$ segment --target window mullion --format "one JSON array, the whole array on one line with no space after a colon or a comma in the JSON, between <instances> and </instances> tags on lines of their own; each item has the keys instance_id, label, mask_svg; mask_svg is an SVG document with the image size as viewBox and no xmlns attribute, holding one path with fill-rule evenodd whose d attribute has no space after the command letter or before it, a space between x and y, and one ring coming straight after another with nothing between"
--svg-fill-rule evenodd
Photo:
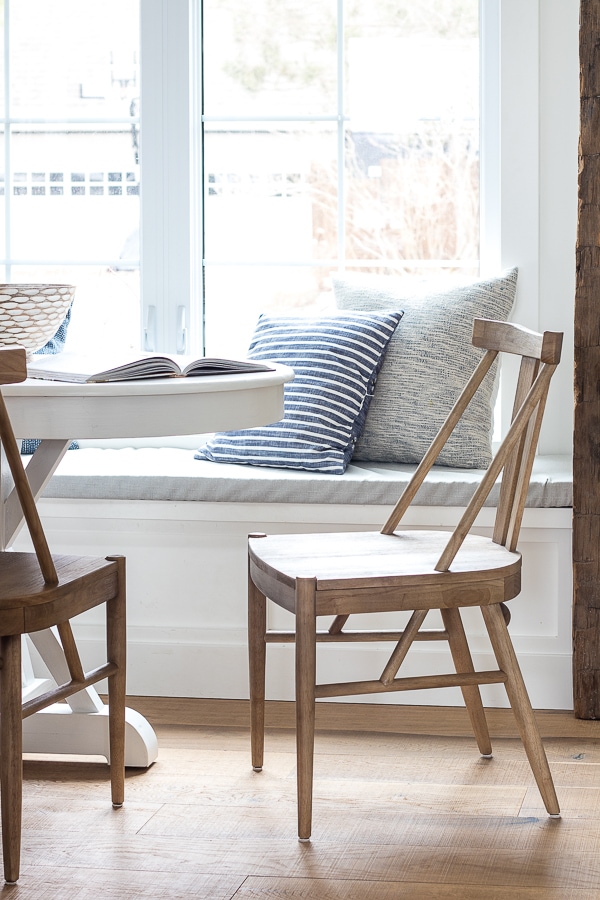
<instances>
[{"instance_id":1,"label":"window mullion","mask_svg":"<svg viewBox=\"0 0 600 900\"><path fill-rule=\"evenodd\" d=\"M345 115L345 60L344 7L343 0L338 0L337 5L337 107L338 129L338 238L337 242L338 264L338 271L343 272L345 267L346 195L346 158L345 135L346 126Z\"/></svg>"},{"instance_id":2,"label":"window mullion","mask_svg":"<svg viewBox=\"0 0 600 900\"><path fill-rule=\"evenodd\" d=\"M142 122L141 177L141 226L142 344L146 349L169 352L196 352L191 316L192 250L191 228L192 214L190 90L190 34L191 20L189 0L145 0L141 5L141 118Z\"/></svg>"},{"instance_id":3,"label":"window mullion","mask_svg":"<svg viewBox=\"0 0 600 900\"><path fill-rule=\"evenodd\" d=\"M11 157L10 153L11 143L11 136L9 124L10 118L10 3L5 1L4 6L4 127L4 221L5 228L4 253L7 261L4 274L6 283L11 282L11 223L10 208L11 200L9 187L11 175Z\"/></svg>"}]
</instances>

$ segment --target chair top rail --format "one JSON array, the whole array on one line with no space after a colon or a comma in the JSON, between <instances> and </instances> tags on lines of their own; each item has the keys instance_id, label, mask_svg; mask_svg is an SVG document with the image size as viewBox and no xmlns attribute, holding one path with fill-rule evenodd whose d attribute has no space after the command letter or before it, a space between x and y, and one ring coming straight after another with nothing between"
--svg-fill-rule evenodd
<instances>
[{"instance_id":1,"label":"chair top rail","mask_svg":"<svg viewBox=\"0 0 600 900\"><path fill-rule=\"evenodd\" d=\"M562 346L563 334L556 332L537 333L522 326L511 323L493 320L474 318L472 342L474 346L484 349L493 349L503 352L534 358L548 364L557 365L560 360Z\"/></svg>"}]
</instances>

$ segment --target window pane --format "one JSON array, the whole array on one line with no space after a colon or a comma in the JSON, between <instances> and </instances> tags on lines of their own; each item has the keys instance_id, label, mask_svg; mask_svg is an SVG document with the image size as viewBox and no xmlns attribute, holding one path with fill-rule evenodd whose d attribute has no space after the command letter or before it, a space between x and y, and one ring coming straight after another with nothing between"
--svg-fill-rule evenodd
<instances>
[{"instance_id":1,"label":"window pane","mask_svg":"<svg viewBox=\"0 0 600 900\"><path fill-rule=\"evenodd\" d=\"M287 313L296 315L315 314L334 307L331 290L330 267L320 268L305 266L289 267L267 266L212 266L206 270L206 292L210 300L206 307L206 355L237 356L245 357L259 314L264 313L279 314L283 309Z\"/></svg>"},{"instance_id":2,"label":"window pane","mask_svg":"<svg viewBox=\"0 0 600 900\"><path fill-rule=\"evenodd\" d=\"M4 255L5 245L5 225L6 224L5 215L5 133L4 129L0 128L0 258Z\"/></svg>"},{"instance_id":3,"label":"window pane","mask_svg":"<svg viewBox=\"0 0 600 900\"><path fill-rule=\"evenodd\" d=\"M397 258L443 260L453 259L474 260L478 258L479 155L478 126L478 76L479 58L477 4L474 0L423 0L390 4L384 0L350 5L347 24L346 110L348 118L346 169L348 195L346 209L346 253L349 259ZM392 103L388 86L394 86Z\"/></svg>"},{"instance_id":4,"label":"window pane","mask_svg":"<svg viewBox=\"0 0 600 900\"><path fill-rule=\"evenodd\" d=\"M250 116L335 114L337 89L336 80L336 0L251 0L203 0L203 22L204 110L207 115L239 115Z\"/></svg>"},{"instance_id":5,"label":"window pane","mask_svg":"<svg viewBox=\"0 0 600 900\"><path fill-rule=\"evenodd\" d=\"M58 118L130 116L130 105L139 92L139 0L61 0L57 3L34 0L11 0L10 5L10 69L11 113L15 117Z\"/></svg>"},{"instance_id":6,"label":"window pane","mask_svg":"<svg viewBox=\"0 0 600 900\"><path fill-rule=\"evenodd\" d=\"M42 266L27 266L13 265L11 272L11 283L59 283L74 284L76 288L72 311L72 317L67 336L67 344L99 351L106 348L108 341L113 349L133 349L139 347L139 305L139 271L113 270L106 267Z\"/></svg>"},{"instance_id":7,"label":"window pane","mask_svg":"<svg viewBox=\"0 0 600 900\"><path fill-rule=\"evenodd\" d=\"M336 257L337 225L336 221L337 145L335 128L325 123L303 122L291 127L261 128L256 124L235 127L230 123L206 126L205 137L206 202L205 207L205 249L207 260L231 260L308 261L314 257ZM326 235L323 226L326 222L328 227ZM333 203L333 215L328 214Z\"/></svg>"},{"instance_id":8,"label":"window pane","mask_svg":"<svg viewBox=\"0 0 600 900\"><path fill-rule=\"evenodd\" d=\"M7 0L1 0L0 5L0 117L4 117L5 113L5 96L6 92L5 77L5 32L3 11L3 7Z\"/></svg>"},{"instance_id":9,"label":"window pane","mask_svg":"<svg viewBox=\"0 0 600 900\"><path fill-rule=\"evenodd\" d=\"M6 214L1 221L8 226L2 245L7 281L68 282L77 287L68 341L91 345L110 342L119 346L139 346L140 325L139 256L139 0L63 0L59 3L45 3L40 0L3 0L8 5L9 77L10 104L4 118L9 144L1 158L6 167Z\"/></svg>"},{"instance_id":10,"label":"window pane","mask_svg":"<svg viewBox=\"0 0 600 900\"><path fill-rule=\"evenodd\" d=\"M12 179L11 187L11 250L14 258L74 261L115 261L125 254L137 265L138 257L136 242L139 220L139 176L131 130L123 126L32 126L14 126L11 144Z\"/></svg>"}]
</instances>

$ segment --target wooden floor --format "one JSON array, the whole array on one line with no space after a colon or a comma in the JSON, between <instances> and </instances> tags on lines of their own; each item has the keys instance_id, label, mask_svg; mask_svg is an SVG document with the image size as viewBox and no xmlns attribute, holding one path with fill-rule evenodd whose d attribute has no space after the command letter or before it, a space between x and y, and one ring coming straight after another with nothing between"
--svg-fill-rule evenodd
<instances>
[{"instance_id":1,"label":"wooden floor","mask_svg":"<svg viewBox=\"0 0 600 900\"><path fill-rule=\"evenodd\" d=\"M539 713L539 720L563 811L562 820L547 819L508 710L489 711L495 754L491 761L479 758L463 709L319 704L316 762L314 832L311 844L297 843L295 824L295 759L292 704L270 703L265 769L255 774L250 768L246 702L131 698L128 704L146 715L158 731L160 758L149 770L128 770L125 805L120 811L110 808L107 765L88 761L26 758L25 768L22 876L18 886L3 886L2 896L22 900L108 900L119 898L204 898L210 900L277 898L324 900L449 900L516 900L577 900L600 898L600 723L575 720L570 713Z\"/></svg>"}]
</instances>

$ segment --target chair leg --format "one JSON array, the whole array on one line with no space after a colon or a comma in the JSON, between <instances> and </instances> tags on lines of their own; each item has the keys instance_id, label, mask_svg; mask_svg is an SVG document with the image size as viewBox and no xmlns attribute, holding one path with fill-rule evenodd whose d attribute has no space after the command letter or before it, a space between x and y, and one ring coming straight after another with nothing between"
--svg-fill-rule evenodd
<instances>
[{"instance_id":1,"label":"chair leg","mask_svg":"<svg viewBox=\"0 0 600 900\"><path fill-rule=\"evenodd\" d=\"M312 815L315 712L316 650L315 579L297 579L296 590L296 708L297 774L298 806L298 836L300 841L308 841L311 835Z\"/></svg>"},{"instance_id":2,"label":"chair leg","mask_svg":"<svg viewBox=\"0 0 600 900\"><path fill-rule=\"evenodd\" d=\"M475 672L459 609L453 608L441 610L444 626L448 634L449 646L457 673ZM472 686L463 686L461 690L479 750L483 756L488 757L492 755L492 746L479 687L476 684Z\"/></svg>"},{"instance_id":3,"label":"chair leg","mask_svg":"<svg viewBox=\"0 0 600 900\"><path fill-rule=\"evenodd\" d=\"M484 619L498 664L508 676L505 686L509 700L515 716L528 759L546 809L550 816L560 816L560 809L547 759L533 711L502 611L498 605L481 606Z\"/></svg>"},{"instance_id":4,"label":"chair leg","mask_svg":"<svg viewBox=\"0 0 600 900\"><path fill-rule=\"evenodd\" d=\"M20 865L23 767L22 758L22 685L21 662L21 635L3 636L0 640L0 648L2 667L0 682L0 785L2 836L4 867L4 875L6 882L13 883L19 879Z\"/></svg>"},{"instance_id":5,"label":"chair leg","mask_svg":"<svg viewBox=\"0 0 600 900\"><path fill-rule=\"evenodd\" d=\"M265 638L266 628L266 596L260 592L249 576L248 583L248 628L249 662L250 716L251 744L251 756L253 769L261 772L263 765L264 751L266 646Z\"/></svg>"},{"instance_id":6,"label":"chair leg","mask_svg":"<svg viewBox=\"0 0 600 900\"><path fill-rule=\"evenodd\" d=\"M107 657L109 662L116 664L117 670L108 680L109 718L109 735L111 794L113 807L118 808L122 806L124 801L125 769L125 714L126 692L126 614L125 557L110 557L118 566L118 591L116 596L107 603Z\"/></svg>"}]
</instances>

